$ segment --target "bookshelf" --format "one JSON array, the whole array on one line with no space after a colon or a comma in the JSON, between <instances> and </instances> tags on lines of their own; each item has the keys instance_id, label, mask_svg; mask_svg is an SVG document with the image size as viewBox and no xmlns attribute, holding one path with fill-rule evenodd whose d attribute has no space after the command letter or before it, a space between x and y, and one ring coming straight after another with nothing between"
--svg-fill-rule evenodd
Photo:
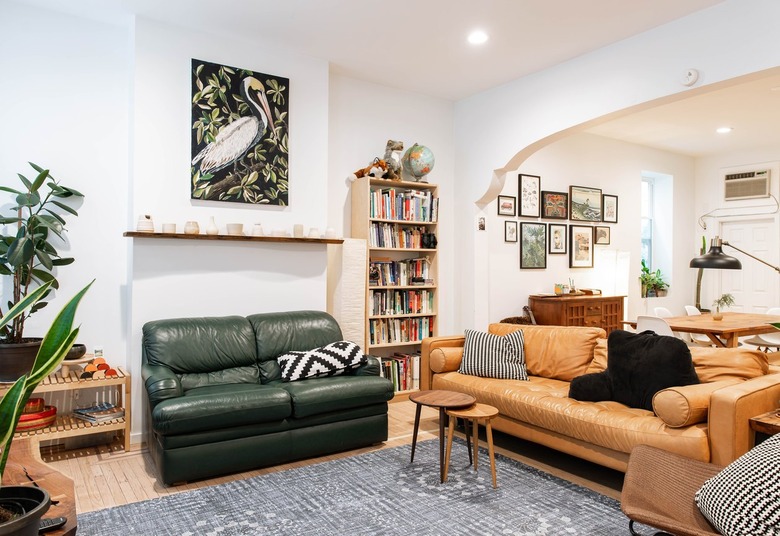
<instances>
[{"instance_id":1,"label":"bookshelf","mask_svg":"<svg viewBox=\"0 0 780 536\"><path fill-rule=\"evenodd\" d=\"M390 181L363 176L352 184L352 237L366 240L368 251L365 275L367 284L365 326L366 352L382 360L384 375L393 379L396 389L395 401L408 398L409 393L419 389L419 354L422 338L437 335L438 295L437 229L438 219L438 185L426 183Z\"/></svg>"}]
</instances>

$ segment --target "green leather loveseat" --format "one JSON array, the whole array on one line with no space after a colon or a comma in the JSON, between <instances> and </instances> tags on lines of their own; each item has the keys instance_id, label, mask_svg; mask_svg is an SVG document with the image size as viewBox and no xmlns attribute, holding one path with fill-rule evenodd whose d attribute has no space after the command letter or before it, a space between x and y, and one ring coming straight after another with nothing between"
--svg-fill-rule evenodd
<instances>
[{"instance_id":1,"label":"green leather loveseat","mask_svg":"<svg viewBox=\"0 0 780 536\"><path fill-rule=\"evenodd\" d=\"M379 376L379 363L375 358L340 375L282 382L277 357L292 350L306 351L342 340L342 333L335 319L326 313L314 310L240 316L170 319L149 322L143 326L142 373L148 404L147 443L164 483L169 484L207 478L365 446L385 441L388 433L387 403L394 396L391 382Z\"/></svg>"}]
</instances>

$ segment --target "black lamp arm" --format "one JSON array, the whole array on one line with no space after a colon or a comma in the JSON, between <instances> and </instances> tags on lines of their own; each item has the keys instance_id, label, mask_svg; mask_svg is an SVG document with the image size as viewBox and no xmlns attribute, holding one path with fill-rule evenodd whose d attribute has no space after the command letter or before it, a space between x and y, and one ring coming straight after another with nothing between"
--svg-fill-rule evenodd
<instances>
[{"instance_id":1,"label":"black lamp arm","mask_svg":"<svg viewBox=\"0 0 780 536\"><path fill-rule=\"evenodd\" d=\"M738 251L743 254L748 256L757 261L767 266L780 273L780 266L775 266L737 247L724 240L720 244L728 246Z\"/></svg>"}]
</instances>

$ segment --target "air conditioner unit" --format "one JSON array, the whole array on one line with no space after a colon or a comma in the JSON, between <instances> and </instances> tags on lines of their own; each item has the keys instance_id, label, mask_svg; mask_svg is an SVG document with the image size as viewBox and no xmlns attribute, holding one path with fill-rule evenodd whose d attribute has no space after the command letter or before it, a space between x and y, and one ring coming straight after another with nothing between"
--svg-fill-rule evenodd
<instances>
[{"instance_id":1,"label":"air conditioner unit","mask_svg":"<svg viewBox=\"0 0 780 536\"><path fill-rule=\"evenodd\" d=\"M762 169L764 170L747 171L743 172L726 174L724 177L724 184L725 200L728 201L757 198L769 197L770 193L770 169Z\"/></svg>"}]
</instances>

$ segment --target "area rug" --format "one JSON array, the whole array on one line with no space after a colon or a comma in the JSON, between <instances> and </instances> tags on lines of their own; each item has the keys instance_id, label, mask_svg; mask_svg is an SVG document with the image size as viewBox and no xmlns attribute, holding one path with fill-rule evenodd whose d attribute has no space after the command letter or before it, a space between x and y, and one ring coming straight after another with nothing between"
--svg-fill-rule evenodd
<instances>
[{"instance_id":1,"label":"area rug","mask_svg":"<svg viewBox=\"0 0 780 536\"><path fill-rule=\"evenodd\" d=\"M617 501L497 454L498 489L492 487L487 453L482 449L478 472L469 466L465 442L453 444L453 460L447 483L439 483L438 440L418 442L414 463L410 463L410 446L398 447L269 474L229 483L78 515L78 536L124 536L130 534L183 536L280 535L428 535L607 536L628 534L628 520L621 512Z\"/></svg>"}]
</instances>

